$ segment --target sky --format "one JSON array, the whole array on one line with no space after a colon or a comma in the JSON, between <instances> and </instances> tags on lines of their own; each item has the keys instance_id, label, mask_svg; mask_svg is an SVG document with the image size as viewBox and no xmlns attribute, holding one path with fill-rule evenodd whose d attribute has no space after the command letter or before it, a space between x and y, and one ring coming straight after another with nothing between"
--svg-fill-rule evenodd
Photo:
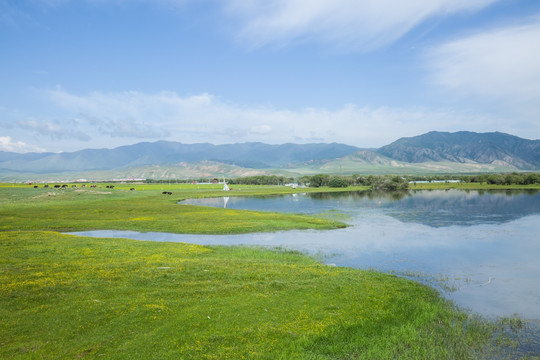
<instances>
[{"instance_id":1,"label":"sky","mask_svg":"<svg viewBox=\"0 0 540 360\"><path fill-rule=\"evenodd\" d=\"M0 0L0 151L21 152L67 152L91 148L111 148L143 142L168 141L221 144L260 142L271 144L337 142L365 148L377 148L399 139L434 131L504 132L528 139L540 139L540 0L121 0Z\"/></svg>"}]
</instances>

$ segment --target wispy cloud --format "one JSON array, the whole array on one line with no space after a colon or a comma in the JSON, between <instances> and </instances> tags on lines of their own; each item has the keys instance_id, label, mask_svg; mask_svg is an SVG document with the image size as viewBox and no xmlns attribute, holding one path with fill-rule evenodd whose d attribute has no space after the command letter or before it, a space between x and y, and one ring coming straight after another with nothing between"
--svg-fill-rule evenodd
<instances>
[{"instance_id":1,"label":"wispy cloud","mask_svg":"<svg viewBox=\"0 0 540 360\"><path fill-rule=\"evenodd\" d=\"M448 15L464 11L475 11L496 2L498 0L381 0L377 1L363 0L230 0L225 5L228 12L238 17L241 22L240 39L253 47L270 46L286 46L292 43L303 42L323 42L349 49L366 51L392 43L429 18Z\"/></svg>"},{"instance_id":2,"label":"wispy cloud","mask_svg":"<svg viewBox=\"0 0 540 360\"><path fill-rule=\"evenodd\" d=\"M9 136L0 137L0 151L15 152L19 153L32 152L43 152L46 150L37 146L30 145L20 141L15 141Z\"/></svg>"},{"instance_id":3,"label":"wispy cloud","mask_svg":"<svg viewBox=\"0 0 540 360\"><path fill-rule=\"evenodd\" d=\"M80 96L68 93L60 88L48 92L49 97L63 108L69 110L79 123L85 123L87 131L91 133L95 132L102 135L107 135L111 137L149 139L161 138L167 135L167 130L152 124L160 121L154 118L165 119L170 98L165 98L161 95L153 96L143 96L136 92L129 92L109 94L94 92L87 96Z\"/></svg>"},{"instance_id":4,"label":"wispy cloud","mask_svg":"<svg viewBox=\"0 0 540 360\"><path fill-rule=\"evenodd\" d=\"M540 100L540 14L524 25L500 28L467 37L444 44L431 50L428 55L428 59L431 63L434 78L437 84L466 95L478 95L491 98L501 99L507 102L534 102L536 108Z\"/></svg>"},{"instance_id":5,"label":"wispy cloud","mask_svg":"<svg viewBox=\"0 0 540 360\"><path fill-rule=\"evenodd\" d=\"M223 143L257 141L272 143L297 142L340 142L365 147L379 147L404 136L412 136L432 130L451 131L465 130L482 131L489 120L493 130L506 131L505 119L498 120L483 115L430 110L421 108L360 107L351 103L338 109L306 108L296 110L231 104L209 94L182 97L172 91L149 94L137 92L107 93L95 92L85 96L72 94L62 89L55 89L48 94L55 102L68 112L65 117L76 117L91 131L97 131L112 138L151 138L158 136L188 143L200 142Z\"/></svg>"},{"instance_id":6,"label":"wispy cloud","mask_svg":"<svg viewBox=\"0 0 540 360\"><path fill-rule=\"evenodd\" d=\"M30 119L28 120L24 120L18 121L17 126L22 129L29 131L36 134L47 136L54 140L73 139L81 141L88 141L91 139L89 135L83 131L77 129L76 125L77 121L75 120L69 121L65 121L62 123L56 123L56 124L44 121L40 121L35 119Z\"/></svg>"}]
</instances>

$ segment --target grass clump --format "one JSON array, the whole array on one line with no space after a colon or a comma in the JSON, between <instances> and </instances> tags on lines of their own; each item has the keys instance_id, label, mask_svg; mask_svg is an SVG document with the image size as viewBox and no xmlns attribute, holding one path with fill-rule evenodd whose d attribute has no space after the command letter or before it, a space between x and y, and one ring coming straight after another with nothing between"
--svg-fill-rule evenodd
<instances>
[{"instance_id":1,"label":"grass clump","mask_svg":"<svg viewBox=\"0 0 540 360\"><path fill-rule=\"evenodd\" d=\"M61 358L116 359L391 359L477 359L489 340L490 330L486 325L455 309L431 288L399 277L367 271L325 266L298 252L241 247L208 247L177 243L146 242L120 239L98 239L35 231L0 231L0 318L0 359L57 359Z\"/></svg>"}]
</instances>

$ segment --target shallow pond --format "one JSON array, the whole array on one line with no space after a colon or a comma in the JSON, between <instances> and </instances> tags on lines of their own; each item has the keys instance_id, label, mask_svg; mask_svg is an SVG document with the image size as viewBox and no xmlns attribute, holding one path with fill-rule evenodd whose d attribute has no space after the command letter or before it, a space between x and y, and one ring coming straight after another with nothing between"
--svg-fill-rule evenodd
<instances>
[{"instance_id":1,"label":"shallow pond","mask_svg":"<svg viewBox=\"0 0 540 360\"><path fill-rule=\"evenodd\" d=\"M358 268L372 268L414 278L429 283L462 307L489 317L511 316L518 315L525 319L540 320L540 192L492 191L450 191L420 191L407 194L380 194L369 192L318 194L303 194L257 198L237 197L189 200L182 203L243 209L307 213L323 213L328 216L347 215L348 228L328 231L296 231L234 235L186 235L121 231L94 231L75 233L81 235L101 237L121 237L144 240L188 242L202 244L282 246L322 256L325 263Z\"/></svg>"}]
</instances>

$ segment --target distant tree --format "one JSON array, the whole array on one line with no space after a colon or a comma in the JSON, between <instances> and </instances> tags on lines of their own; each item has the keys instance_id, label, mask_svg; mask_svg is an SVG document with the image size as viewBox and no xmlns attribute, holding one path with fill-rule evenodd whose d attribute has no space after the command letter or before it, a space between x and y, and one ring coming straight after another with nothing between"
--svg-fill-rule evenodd
<instances>
[{"instance_id":1,"label":"distant tree","mask_svg":"<svg viewBox=\"0 0 540 360\"><path fill-rule=\"evenodd\" d=\"M328 186L328 183L330 179L330 176L325 174L317 174L319 175L315 175L311 176L309 183L310 183L310 187L315 187Z\"/></svg>"},{"instance_id":2,"label":"distant tree","mask_svg":"<svg viewBox=\"0 0 540 360\"><path fill-rule=\"evenodd\" d=\"M372 185L372 189L376 190L387 191L405 191L409 189L409 185L408 181L404 178L400 176L396 176L386 175L387 176L382 176L375 178L374 182Z\"/></svg>"},{"instance_id":3,"label":"distant tree","mask_svg":"<svg viewBox=\"0 0 540 360\"><path fill-rule=\"evenodd\" d=\"M348 187L349 183L346 179L339 177L334 177L328 182L328 186L334 188L343 188Z\"/></svg>"},{"instance_id":4,"label":"distant tree","mask_svg":"<svg viewBox=\"0 0 540 360\"><path fill-rule=\"evenodd\" d=\"M489 174L486 178L486 183L489 184L494 184L499 185L504 183L504 177L500 175L494 174Z\"/></svg>"},{"instance_id":5,"label":"distant tree","mask_svg":"<svg viewBox=\"0 0 540 360\"><path fill-rule=\"evenodd\" d=\"M528 174L524 176L523 180L523 184L529 185L537 183L540 183L540 175L538 174Z\"/></svg>"},{"instance_id":6,"label":"distant tree","mask_svg":"<svg viewBox=\"0 0 540 360\"><path fill-rule=\"evenodd\" d=\"M229 179L227 182L231 184L258 185L282 185L293 182L293 178L281 176L271 175L259 175L255 176L240 177L233 179Z\"/></svg>"}]
</instances>

